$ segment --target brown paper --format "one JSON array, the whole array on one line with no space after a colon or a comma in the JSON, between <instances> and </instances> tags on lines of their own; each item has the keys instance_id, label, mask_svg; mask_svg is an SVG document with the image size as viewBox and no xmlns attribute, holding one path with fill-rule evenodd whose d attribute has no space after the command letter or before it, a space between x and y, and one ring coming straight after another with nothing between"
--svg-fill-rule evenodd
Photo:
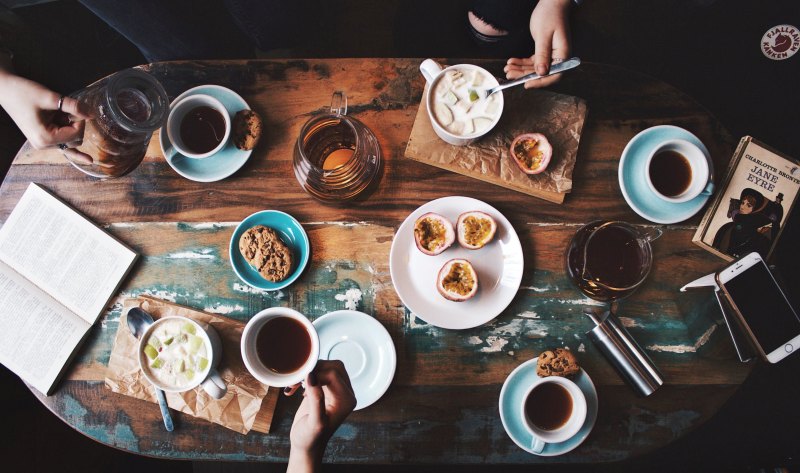
<instances>
[{"instance_id":1,"label":"brown paper","mask_svg":"<svg viewBox=\"0 0 800 473\"><path fill-rule=\"evenodd\" d=\"M218 370L228 387L227 393L221 400L215 400L200 387L181 393L165 393L169 407L187 414L213 422L235 431L245 434L252 430L268 434L278 396L278 390L264 385L251 376L241 359L240 342L245 323L228 318L203 312L145 296L126 300L110 358L105 384L114 392L157 403L154 386L141 373L138 361L138 341L131 333L127 325L127 311L133 307L140 307L157 319L166 316L181 316L190 318L202 324L211 325L219 334L223 347L223 355Z\"/></svg>"},{"instance_id":2,"label":"brown paper","mask_svg":"<svg viewBox=\"0 0 800 473\"><path fill-rule=\"evenodd\" d=\"M587 106L583 99L542 90L531 91L518 87L505 90L505 101L503 114L498 125L485 136L469 146L453 146L440 139L433 129L428 115L426 103L427 85L404 154L408 158L558 203L563 202L564 194L571 191L573 170L576 162L578 147L587 112ZM536 132L544 134L553 146L553 155L546 171L537 175L528 175L521 171L510 155L509 146L518 134Z\"/></svg>"}]
</instances>

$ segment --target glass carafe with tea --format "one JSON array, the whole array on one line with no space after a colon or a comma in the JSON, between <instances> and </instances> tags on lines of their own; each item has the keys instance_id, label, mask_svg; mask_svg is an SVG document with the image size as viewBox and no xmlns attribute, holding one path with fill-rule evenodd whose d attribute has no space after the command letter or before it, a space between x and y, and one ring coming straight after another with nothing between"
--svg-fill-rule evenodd
<instances>
[{"instance_id":1,"label":"glass carafe with tea","mask_svg":"<svg viewBox=\"0 0 800 473\"><path fill-rule=\"evenodd\" d=\"M343 92L334 92L329 113L315 116L305 123L295 144L293 166L296 178L306 192L324 203L339 203L353 200L373 188L380 176L382 162L380 146L376 137L370 129L357 119L347 116L347 98Z\"/></svg>"},{"instance_id":2,"label":"glass carafe with tea","mask_svg":"<svg viewBox=\"0 0 800 473\"><path fill-rule=\"evenodd\" d=\"M565 256L565 261L567 272L571 279L586 296L599 301L610 302L629 296L643 283L650 271L653 257L650 242L662 235L661 229L656 228L649 231L644 231L624 222L598 220L587 224L577 231L571 240Z\"/></svg>"},{"instance_id":3,"label":"glass carafe with tea","mask_svg":"<svg viewBox=\"0 0 800 473\"><path fill-rule=\"evenodd\" d=\"M143 159L153 132L162 126L168 114L169 104L167 95L160 83L152 75L137 69L127 69L114 74L74 94L79 104L79 109L91 118L85 120L83 138L79 146L63 149L64 156L77 168L91 176L103 179L120 177L135 169Z\"/></svg>"}]
</instances>

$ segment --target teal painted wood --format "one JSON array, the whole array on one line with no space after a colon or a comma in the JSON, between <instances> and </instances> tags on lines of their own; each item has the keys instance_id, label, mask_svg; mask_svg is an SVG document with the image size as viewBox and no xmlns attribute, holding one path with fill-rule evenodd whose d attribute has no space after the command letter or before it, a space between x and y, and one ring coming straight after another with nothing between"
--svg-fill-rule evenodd
<instances>
[{"instance_id":1,"label":"teal painted wood","mask_svg":"<svg viewBox=\"0 0 800 473\"><path fill-rule=\"evenodd\" d=\"M425 323L401 305L386 304L386 261L360 260L329 260L316 255L297 283L281 291L267 292L253 289L238 280L227 259L227 248L235 223L126 223L107 226L116 236L139 247L144 256L116 301L96 326L75 364L82 366L106 366L122 311L121 299L146 294L245 321L261 309L277 305L294 307L313 319L347 305L347 289L357 289L362 295L355 307L378 318L391 333L398 351L398 372L390 391L374 406L353 415L332 440L326 460L336 462L405 462L500 463L613 461L627 458L632 452L672 441L708 417L708 406L688 401L702 395L708 404L728 396L732 388L720 387L712 380L702 383L681 373L684 367L707 363L704 347L725 342L719 322L708 316L707 294L694 293L688 299L648 302L632 298L621 306L630 312L621 319L666 374L669 385L650 398L638 399L620 380L585 336L592 323L581 314L583 306L594 304L575 289L562 271L543 269L526 270L522 288L508 309L493 321L474 329L459 331L443 330ZM288 452L288 434L298 399L280 399L271 435L254 432L243 436L207 422L177 414L177 433L167 434L162 428L156 405L114 394L104 387L101 378L66 381L54 396L42 400L71 426L97 441L136 453L167 458L284 461ZM582 448L557 460L534 457L517 448L504 432L496 406L501 385L509 372L544 349L556 346L569 347L578 357L600 390L601 416L593 433ZM347 231L339 224L304 224L313 241L319 230ZM384 233L392 229L358 223L360 233Z\"/></svg>"}]
</instances>

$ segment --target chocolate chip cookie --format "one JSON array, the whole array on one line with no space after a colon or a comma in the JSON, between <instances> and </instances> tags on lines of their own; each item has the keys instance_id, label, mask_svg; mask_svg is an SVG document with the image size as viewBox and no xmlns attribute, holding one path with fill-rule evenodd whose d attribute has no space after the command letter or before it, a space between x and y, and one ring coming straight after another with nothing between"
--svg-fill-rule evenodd
<instances>
[{"instance_id":1,"label":"chocolate chip cookie","mask_svg":"<svg viewBox=\"0 0 800 473\"><path fill-rule=\"evenodd\" d=\"M555 376L569 377L579 372L580 368L574 355L568 350L561 348L557 348L552 350L547 350L541 353L538 358L536 372L540 377Z\"/></svg>"},{"instance_id":2,"label":"chocolate chip cookie","mask_svg":"<svg viewBox=\"0 0 800 473\"><path fill-rule=\"evenodd\" d=\"M272 282L280 282L288 277L292 269L293 257L291 250L280 238L274 229L261 225L257 225L245 231L240 238L239 243L240 252L248 263L259 272L262 277Z\"/></svg>"},{"instance_id":3,"label":"chocolate chip cookie","mask_svg":"<svg viewBox=\"0 0 800 473\"><path fill-rule=\"evenodd\" d=\"M233 141L236 147L242 150L252 150L257 144L261 136L262 130L262 121L258 114L248 109L239 111L235 114L232 125L232 133Z\"/></svg>"}]
</instances>

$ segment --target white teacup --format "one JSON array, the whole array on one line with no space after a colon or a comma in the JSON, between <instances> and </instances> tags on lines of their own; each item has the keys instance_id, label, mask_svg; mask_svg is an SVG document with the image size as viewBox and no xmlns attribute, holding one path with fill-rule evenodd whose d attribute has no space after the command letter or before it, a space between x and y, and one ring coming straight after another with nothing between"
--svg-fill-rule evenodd
<instances>
[{"instance_id":1,"label":"white teacup","mask_svg":"<svg viewBox=\"0 0 800 473\"><path fill-rule=\"evenodd\" d=\"M538 379L525 393L520 409L525 427L532 436L531 449L534 453L541 453L548 443L557 443L566 441L576 435L584 424L587 416L587 405L584 393L574 382L566 378L557 376L550 376ZM560 407L562 415L555 419L555 425L544 425L544 421L553 419L538 418L535 414L536 419L531 419L526 408L529 397L533 401L549 399L562 404L557 406L551 404L539 406L536 402L531 402L533 410L542 409L542 413L551 413L556 407ZM544 389L556 388L548 396Z\"/></svg>"},{"instance_id":2,"label":"white teacup","mask_svg":"<svg viewBox=\"0 0 800 473\"><path fill-rule=\"evenodd\" d=\"M318 360L320 347L318 335L312 323L301 313L292 309L280 307L273 307L259 312L248 321L242 334L241 345L242 358L249 372L259 381L269 386L280 387L290 386L299 383L305 379L306 375L314 369ZM282 317L293 319L304 328L310 339L310 347L303 363L296 369L290 372L279 372L267 366L259 356L257 345L257 339L262 328L269 329L268 323Z\"/></svg>"},{"instance_id":3,"label":"white teacup","mask_svg":"<svg viewBox=\"0 0 800 473\"><path fill-rule=\"evenodd\" d=\"M435 132L441 139L450 144L458 146L465 146L470 144L485 135L494 128L499 121L504 107L504 98L502 92L493 93L492 100L498 102L497 111L490 125L484 129L470 133L458 134L451 133L438 120L434 112L434 103L436 96L437 86L449 71L457 70L468 71L479 71L484 79L480 85L473 88L480 91L499 85L497 79L483 68L469 64L454 65L443 69L438 63L431 59L427 59L420 64L420 70L429 85L426 97L427 112Z\"/></svg>"},{"instance_id":4,"label":"white teacup","mask_svg":"<svg viewBox=\"0 0 800 473\"><path fill-rule=\"evenodd\" d=\"M226 144L229 138L231 131L231 120L228 112L222 103L217 99L209 95L203 94L189 95L171 105L166 126L167 135L175 150L185 156L191 158L200 159L212 156L223 148ZM185 143L181 135L181 124L188 113L201 106L209 107L220 113L224 122L224 133L222 139L216 147L204 153L199 153L191 151L189 146Z\"/></svg>"},{"instance_id":5,"label":"white teacup","mask_svg":"<svg viewBox=\"0 0 800 473\"><path fill-rule=\"evenodd\" d=\"M226 395L227 387L216 369L222 357L222 344L218 334L211 326L198 323L190 318L176 316L158 318L144 333L139 342L139 358L140 368L146 379L158 388L166 392L184 392L200 386L213 398L220 399ZM204 354L207 361L203 369L199 369L195 366L184 366L166 371L162 374L157 374L158 368L150 368L155 360L149 358L144 348L149 344L161 344L165 346L155 347L159 354L174 344L185 343L177 339L181 335L186 335L185 326L193 328L187 334L198 338L203 342L199 353ZM151 337L154 333L162 334L165 327L178 327L182 329L168 344L152 342ZM188 381L183 374L190 369L194 375ZM167 359L168 364L173 359Z\"/></svg>"},{"instance_id":6,"label":"white teacup","mask_svg":"<svg viewBox=\"0 0 800 473\"><path fill-rule=\"evenodd\" d=\"M711 195L715 186L709 179L709 163L703 151L696 145L686 140L674 139L663 142L650 153L645 164L645 178L648 186L655 195L665 201L672 203L679 203L691 200L701 194ZM685 183L677 181L669 181L670 178L675 179L679 176L686 176L688 171L688 178ZM666 192L670 187L673 192ZM676 155L682 155L682 159Z\"/></svg>"}]
</instances>

